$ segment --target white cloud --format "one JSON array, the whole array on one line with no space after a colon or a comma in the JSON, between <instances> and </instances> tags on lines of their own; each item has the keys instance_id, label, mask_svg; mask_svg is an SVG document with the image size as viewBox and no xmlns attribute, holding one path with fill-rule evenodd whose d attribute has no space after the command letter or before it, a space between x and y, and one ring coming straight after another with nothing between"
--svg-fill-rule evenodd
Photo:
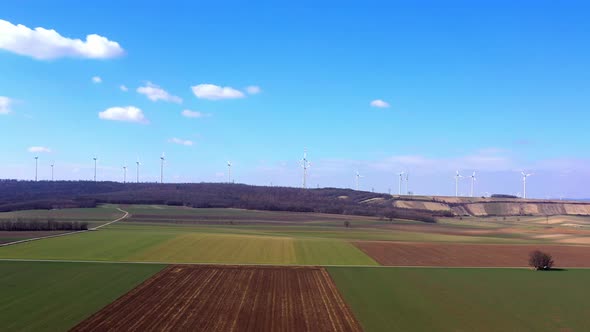
<instances>
[{"instance_id":1,"label":"white cloud","mask_svg":"<svg viewBox=\"0 0 590 332\"><path fill-rule=\"evenodd\" d=\"M172 138L168 140L168 142L177 144L187 146L192 146L193 144L193 142L189 140L185 140L178 138Z\"/></svg>"},{"instance_id":2,"label":"white cloud","mask_svg":"<svg viewBox=\"0 0 590 332\"><path fill-rule=\"evenodd\" d=\"M3 114L8 114L12 112L11 107L11 105L13 101L9 98L4 96L0 96L0 115Z\"/></svg>"},{"instance_id":3,"label":"white cloud","mask_svg":"<svg viewBox=\"0 0 590 332\"><path fill-rule=\"evenodd\" d=\"M137 88L137 92L146 96L149 100L156 101L161 100L176 103L182 103L182 99L180 97L172 95L157 85L150 82L147 82L145 86Z\"/></svg>"},{"instance_id":4,"label":"white cloud","mask_svg":"<svg viewBox=\"0 0 590 332\"><path fill-rule=\"evenodd\" d=\"M184 117L193 118L200 118L205 117L210 115L208 114L197 111L193 111L186 109L181 112L181 113Z\"/></svg>"},{"instance_id":5,"label":"white cloud","mask_svg":"<svg viewBox=\"0 0 590 332\"><path fill-rule=\"evenodd\" d=\"M376 99L376 100L371 101L370 105L373 107L382 108L389 108L390 106L390 104L380 99Z\"/></svg>"},{"instance_id":6,"label":"white cloud","mask_svg":"<svg viewBox=\"0 0 590 332\"><path fill-rule=\"evenodd\" d=\"M49 153L53 151L49 148L41 146L33 146L28 148L28 151L32 153Z\"/></svg>"},{"instance_id":7,"label":"white cloud","mask_svg":"<svg viewBox=\"0 0 590 332\"><path fill-rule=\"evenodd\" d=\"M247 87L246 88L246 92L251 95L257 94L261 92L262 91L260 87L258 86L249 86Z\"/></svg>"},{"instance_id":8,"label":"white cloud","mask_svg":"<svg viewBox=\"0 0 590 332\"><path fill-rule=\"evenodd\" d=\"M223 87L212 84L198 84L200 85L192 86L192 90L196 97L202 99L214 100L244 98L245 97L244 93L240 91L230 87Z\"/></svg>"},{"instance_id":9,"label":"white cloud","mask_svg":"<svg viewBox=\"0 0 590 332\"><path fill-rule=\"evenodd\" d=\"M141 109L133 106L128 106L126 107L113 107L109 108L102 112L99 112L99 118L105 120L122 121L127 122L144 123L144 124L149 122L145 117Z\"/></svg>"},{"instance_id":10,"label":"white cloud","mask_svg":"<svg viewBox=\"0 0 590 332\"><path fill-rule=\"evenodd\" d=\"M119 87L121 91L126 92L128 91L128 88L124 85L120 85L120 87Z\"/></svg>"},{"instance_id":11,"label":"white cloud","mask_svg":"<svg viewBox=\"0 0 590 332\"><path fill-rule=\"evenodd\" d=\"M93 76L95 77L92 77L92 82L95 83L102 83L102 81L101 77L97 76Z\"/></svg>"},{"instance_id":12,"label":"white cloud","mask_svg":"<svg viewBox=\"0 0 590 332\"><path fill-rule=\"evenodd\" d=\"M85 41L63 37L55 30L38 27L33 30L21 24L15 25L10 22L4 20L0 20L0 49L4 49L22 55L29 56L36 59L47 60L68 57L80 58L103 59L118 57L123 55L124 51L117 42L111 41L104 37L96 34L87 35Z\"/></svg>"}]
</instances>

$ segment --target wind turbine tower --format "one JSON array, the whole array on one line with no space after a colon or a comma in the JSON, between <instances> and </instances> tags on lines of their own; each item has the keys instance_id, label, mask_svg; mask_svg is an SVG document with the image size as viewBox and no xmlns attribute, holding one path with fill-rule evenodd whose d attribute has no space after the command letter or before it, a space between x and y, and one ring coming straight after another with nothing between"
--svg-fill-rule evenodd
<instances>
[{"instance_id":1,"label":"wind turbine tower","mask_svg":"<svg viewBox=\"0 0 590 332\"><path fill-rule=\"evenodd\" d=\"M228 173L228 183L232 183L231 172L232 163L229 161L227 161Z\"/></svg>"},{"instance_id":2,"label":"wind turbine tower","mask_svg":"<svg viewBox=\"0 0 590 332\"><path fill-rule=\"evenodd\" d=\"M301 162L301 166L303 169L303 188L306 189L307 187L307 171L311 164L308 160L306 150L304 150L304 153L303 158Z\"/></svg>"},{"instance_id":3,"label":"wind turbine tower","mask_svg":"<svg viewBox=\"0 0 590 332\"><path fill-rule=\"evenodd\" d=\"M405 190L406 188L405 193L407 195L409 195L409 188L408 190L409 183L409 173L406 173L406 186Z\"/></svg>"},{"instance_id":4,"label":"wind turbine tower","mask_svg":"<svg viewBox=\"0 0 590 332\"><path fill-rule=\"evenodd\" d=\"M460 174L458 170L456 172L455 181L456 185L455 195L457 198L459 195L459 180L464 177L461 175Z\"/></svg>"},{"instance_id":5,"label":"wind turbine tower","mask_svg":"<svg viewBox=\"0 0 590 332\"><path fill-rule=\"evenodd\" d=\"M127 183L126 182L127 166L125 164L123 167L124 172L124 176L123 183Z\"/></svg>"},{"instance_id":6,"label":"wind turbine tower","mask_svg":"<svg viewBox=\"0 0 590 332\"><path fill-rule=\"evenodd\" d=\"M54 181L54 162L52 161L51 165L50 163L51 169L51 181Z\"/></svg>"},{"instance_id":7,"label":"wind turbine tower","mask_svg":"<svg viewBox=\"0 0 590 332\"><path fill-rule=\"evenodd\" d=\"M38 179L38 158L40 157L36 156L34 157L35 161L35 181L39 180Z\"/></svg>"},{"instance_id":8,"label":"wind turbine tower","mask_svg":"<svg viewBox=\"0 0 590 332\"><path fill-rule=\"evenodd\" d=\"M526 193L526 182L528 177L534 174L530 173L526 173L523 171L520 173L522 174L523 186L523 198L525 199L527 198Z\"/></svg>"},{"instance_id":9,"label":"wind turbine tower","mask_svg":"<svg viewBox=\"0 0 590 332\"><path fill-rule=\"evenodd\" d=\"M139 157L136 162L136 182L139 183L139 169L141 164L139 160Z\"/></svg>"},{"instance_id":10,"label":"wind turbine tower","mask_svg":"<svg viewBox=\"0 0 590 332\"><path fill-rule=\"evenodd\" d=\"M402 196L402 189L403 175L406 173L404 172L403 171L398 174L399 176L399 184L398 195Z\"/></svg>"},{"instance_id":11,"label":"wind turbine tower","mask_svg":"<svg viewBox=\"0 0 590 332\"><path fill-rule=\"evenodd\" d=\"M97 180L97 157L93 157L94 163L94 182L98 181Z\"/></svg>"},{"instance_id":12,"label":"wind turbine tower","mask_svg":"<svg viewBox=\"0 0 590 332\"><path fill-rule=\"evenodd\" d=\"M163 172L164 168L165 156L163 152L160 158L161 160L161 176L160 183L163 184Z\"/></svg>"},{"instance_id":13,"label":"wind turbine tower","mask_svg":"<svg viewBox=\"0 0 590 332\"><path fill-rule=\"evenodd\" d=\"M358 191L360 187L359 186L359 182L360 178L365 177L361 175L360 174L357 170L356 172L356 190Z\"/></svg>"},{"instance_id":14,"label":"wind turbine tower","mask_svg":"<svg viewBox=\"0 0 590 332\"><path fill-rule=\"evenodd\" d=\"M471 184L470 197L473 197L474 195L474 184L476 180L476 173L475 170L471 176L470 175L471 180Z\"/></svg>"}]
</instances>

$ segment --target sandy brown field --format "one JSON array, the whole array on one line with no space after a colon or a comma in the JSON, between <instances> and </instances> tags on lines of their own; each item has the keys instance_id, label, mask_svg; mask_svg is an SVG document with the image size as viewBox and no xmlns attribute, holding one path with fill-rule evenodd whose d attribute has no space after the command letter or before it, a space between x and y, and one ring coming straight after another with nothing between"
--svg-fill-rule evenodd
<instances>
[{"instance_id":1,"label":"sandy brown field","mask_svg":"<svg viewBox=\"0 0 590 332\"><path fill-rule=\"evenodd\" d=\"M528 245L464 244L433 243L381 242L356 241L355 245L382 265L393 266L426 266L449 267L526 267L528 263L528 256L531 251L539 249L552 255L557 267L590 267L590 247L554 245Z\"/></svg>"},{"instance_id":2,"label":"sandy brown field","mask_svg":"<svg viewBox=\"0 0 590 332\"><path fill-rule=\"evenodd\" d=\"M72 331L256 331L360 331L361 328L339 293L327 271L318 267L259 267L237 266L198 266L174 265L167 268L75 327Z\"/></svg>"}]
</instances>

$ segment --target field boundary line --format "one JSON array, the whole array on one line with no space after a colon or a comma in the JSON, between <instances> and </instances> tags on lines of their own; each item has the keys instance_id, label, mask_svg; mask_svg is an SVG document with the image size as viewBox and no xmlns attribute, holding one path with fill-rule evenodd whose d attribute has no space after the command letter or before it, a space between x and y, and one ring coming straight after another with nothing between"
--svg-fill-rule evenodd
<instances>
[{"instance_id":1,"label":"field boundary line","mask_svg":"<svg viewBox=\"0 0 590 332\"><path fill-rule=\"evenodd\" d=\"M114 264L135 264L158 265L184 265L207 266L220 266L273 267L312 267L335 268L408 268L431 269L500 269L533 270L528 266L497 267L483 266L420 266L403 265L395 266L367 265L330 265L312 264L308 265L286 264L267 264L245 263L200 263L196 262L192 263L182 262L168 262L146 261L118 261L84 260L39 259L0 258L0 262L26 262L71 263L91 263ZM560 267L555 270L563 269L574 270L585 270L590 269L590 267Z\"/></svg>"},{"instance_id":2,"label":"field boundary line","mask_svg":"<svg viewBox=\"0 0 590 332\"><path fill-rule=\"evenodd\" d=\"M60 234L51 235L40 237L26 239L0 244L0 247L3 247L13 245L45 239L51 238L60 237L88 232L98 230L98 229L124 219L128 217L129 212L123 210L119 208L116 209L126 214L123 216L114 220L90 229L64 233Z\"/></svg>"}]
</instances>

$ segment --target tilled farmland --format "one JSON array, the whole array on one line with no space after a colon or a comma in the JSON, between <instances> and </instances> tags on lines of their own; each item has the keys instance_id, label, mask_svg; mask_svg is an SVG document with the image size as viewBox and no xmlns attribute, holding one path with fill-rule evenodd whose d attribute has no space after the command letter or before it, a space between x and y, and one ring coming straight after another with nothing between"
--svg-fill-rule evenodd
<instances>
[{"instance_id":1,"label":"tilled farmland","mask_svg":"<svg viewBox=\"0 0 590 332\"><path fill-rule=\"evenodd\" d=\"M354 241L356 246L379 263L388 266L424 266L447 267L524 267L528 266L529 253L535 250L542 250L552 255L555 261L555 267L590 267L590 251L588 247L576 246L548 245L471 244L425 243L397 242L384 242Z\"/></svg>"},{"instance_id":2,"label":"tilled farmland","mask_svg":"<svg viewBox=\"0 0 590 332\"><path fill-rule=\"evenodd\" d=\"M117 330L134 331L361 331L361 327L342 298L327 271L319 267L265 267L243 266L206 266L174 265L168 267L136 288L73 328L73 331L113 331Z\"/></svg>"}]
</instances>

